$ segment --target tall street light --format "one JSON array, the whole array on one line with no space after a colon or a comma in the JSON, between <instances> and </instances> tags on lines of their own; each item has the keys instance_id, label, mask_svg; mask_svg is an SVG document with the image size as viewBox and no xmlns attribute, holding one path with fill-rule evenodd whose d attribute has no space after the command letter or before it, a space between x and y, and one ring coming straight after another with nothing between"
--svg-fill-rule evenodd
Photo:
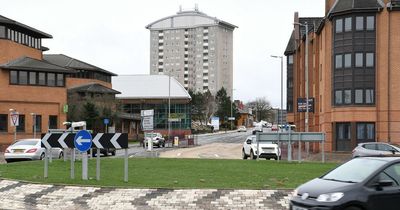
<instances>
[{"instance_id":1,"label":"tall street light","mask_svg":"<svg viewBox=\"0 0 400 210\"><path fill-rule=\"evenodd\" d=\"M280 111L280 116L278 111L279 120L278 118L278 122L282 127L283 123L283 56L281 56L271 55L272 58L280 58L281 60L281 102Z\"/></svg>"},{"instance_id":2,"label":"tall street light","mask_svg":"<svg viewBox=\"0 0 400 210\"><path fill-rule=\"evenodd\" d=\"M36 138L36 118L37 114L35 113L30 113L33 118L33 138Z\"/></svg>"},{"instance_id":3,"label":"tall street light","mask_svg":"<svg viewBox=\"0 0 400 210\"><path fill-rule=\"evenodd\" d=\"M235 91L235 89L232 89L232 93L231 104L231 115L230 119L231 123L230 122L231 126L230 125L231 129L232 131L233 129L233 107L232 107L234 102L233 95L233 91Z\"/></svg>"},{"instance_id":4,"label":"tall street light","mask_svg":"<svg viewBox=\"0 0 400 210\"><path fill-rule=\"evenodd\" d=\"M309 44L308 37L308 25L306 21L304 24L297 22L295 22L294 25L297 25L305 27L305 39L306 37L305 44L305 86L306 104L305 123L305 132L308 132L309 130L309 92L308 69L308 42Z\"/></svg>"}]
</instances>

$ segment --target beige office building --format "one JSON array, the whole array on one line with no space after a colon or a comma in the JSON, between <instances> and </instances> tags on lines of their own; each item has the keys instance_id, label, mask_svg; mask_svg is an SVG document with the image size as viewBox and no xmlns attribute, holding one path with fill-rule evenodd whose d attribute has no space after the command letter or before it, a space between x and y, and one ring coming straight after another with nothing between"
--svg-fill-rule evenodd
<instances>
[{"instance_id":1,"label":"beige office building","mask_svg":"<svg viewBox=\"0 0 400 210\"><path fill-rule=\"evenodd\" d=\"M160 74L171 75L187 89L191 89L197 91L209 91L214 94L223 87L227 90L228 95L231 96L233 87L233 31L236 26L213 17L208 16L196 9L189 11L182 11L182 9L175 15L163 18L152 23L145 27L150 30L150 74L155 75Z\"/></svg>"}]
</instances>

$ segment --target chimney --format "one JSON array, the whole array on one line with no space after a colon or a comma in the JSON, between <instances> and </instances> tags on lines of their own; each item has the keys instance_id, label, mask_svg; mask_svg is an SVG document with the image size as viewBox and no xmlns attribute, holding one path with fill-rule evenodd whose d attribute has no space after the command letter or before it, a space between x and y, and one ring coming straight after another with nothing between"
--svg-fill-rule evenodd
<instances>
[{"instance_id":1,"label":"chimney","mask_svg":"<svg viewBox=\"0 0 400 210\"><path fill-rule=\"evenodd\" d=\"M298 24L294 24L294 31L296 43L299 43L300 37L300 26ZM298 12L295 12L294 15L294 23L299 23L299 17Z\"/></svg>"}]
</instances>

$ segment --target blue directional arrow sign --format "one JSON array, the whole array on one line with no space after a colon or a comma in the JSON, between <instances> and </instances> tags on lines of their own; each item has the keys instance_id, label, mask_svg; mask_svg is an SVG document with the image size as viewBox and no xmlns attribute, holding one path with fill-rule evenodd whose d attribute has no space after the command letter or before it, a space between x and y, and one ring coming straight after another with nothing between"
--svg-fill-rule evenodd
<instances>
[{"instance_id":1,"label":"blue directional arrow sign","mask_svg":"<svg viewBox=\"0 0 400 210\"><path fill-rule=\"evenodd\" d=\"M85 130L81 130L75 135L74 142L75 148L77 148L80 152L84 152L88 151L91 147L92 143L92 138L91 134L87 131Z\"/></svg>"}]
</instances>

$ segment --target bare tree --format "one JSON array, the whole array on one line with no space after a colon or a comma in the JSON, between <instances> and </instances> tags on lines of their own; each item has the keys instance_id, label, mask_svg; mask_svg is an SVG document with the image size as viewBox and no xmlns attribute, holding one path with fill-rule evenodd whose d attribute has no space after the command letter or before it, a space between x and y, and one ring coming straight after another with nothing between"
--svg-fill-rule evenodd
<instances>
[{"instance_id":1,"label":"bare tree","mask_svg":"<svg viewBox=\"0 0 400 210\"><path fill-rule=\"evenodd\" d=\"M273 121L274 115L272 108L269 101L267 101L265 97L261 97L263 98L257 98L253 101L248 102L246 105L251 108L256 116L256 121L259 121L264 120L269 122Z\"/></svg>"}]
</instances>

